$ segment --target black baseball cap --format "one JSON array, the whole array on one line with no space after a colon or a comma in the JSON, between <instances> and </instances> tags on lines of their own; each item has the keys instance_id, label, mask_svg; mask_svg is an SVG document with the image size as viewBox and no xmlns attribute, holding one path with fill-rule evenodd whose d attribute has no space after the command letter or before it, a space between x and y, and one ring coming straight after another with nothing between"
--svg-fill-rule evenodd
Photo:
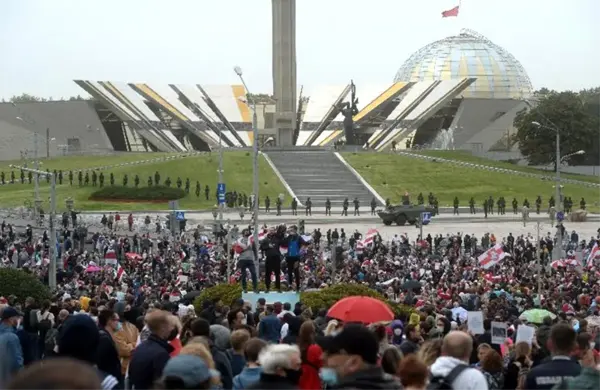
<instances>
[{"instance_id":1,"label":"black baseball cap","mask_svg":"<svg viewBox=\"0 0 600 390\"><path fill-rule=\"evenodd\" d=\"M330 355L342 353L350 355L358 355L367 363L372 364L376 364L378 359L379 346L375 334L362 325L356 324L349 324L338 334L334 336L324 337L322 344L322 348L324 352Z\"/></svg>"}]
</instances>

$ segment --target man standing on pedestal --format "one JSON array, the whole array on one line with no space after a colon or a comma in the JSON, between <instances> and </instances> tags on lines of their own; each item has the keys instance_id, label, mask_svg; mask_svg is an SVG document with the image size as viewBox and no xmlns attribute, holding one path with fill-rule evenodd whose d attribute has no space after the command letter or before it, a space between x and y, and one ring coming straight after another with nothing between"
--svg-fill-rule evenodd
<instances>
[{"instance_id":1,"label":"man standing on pedestal","mask_svg":"<svg viewBox=\"0 0 600 390\"><path fill-rule=\"evenodd\" d=\"M300 250L302 246L307 244L300 235L298 235L296 226L290 226L289 235L284 239L281 245L287 248L286 258L288 278L288 284L291 291L291 288L294 277L296 282L296 291L300 292Z\"/></svg>"}]
</instances>

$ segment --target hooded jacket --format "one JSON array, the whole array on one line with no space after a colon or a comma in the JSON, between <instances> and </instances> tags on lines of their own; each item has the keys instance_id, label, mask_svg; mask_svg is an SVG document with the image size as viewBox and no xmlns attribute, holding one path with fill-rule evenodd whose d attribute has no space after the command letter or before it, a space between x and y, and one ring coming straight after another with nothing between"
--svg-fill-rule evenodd
<instances>
[{"instance_id":1,"label":"hooded jacket","mask_svg":"<svg viewBox=\"0 0 600 390\"><path fill-rule=\"evenodd\" d=\"M19 339L13 327L0 323L0 387L6 384L6 382L10 380L15 373L23 367L23 355Z\"/></svg>"},{"instance_id":2,"label":"hooded jacket","mask_svg":"<svg viewBox=\"0 0 600 390\"><path fill-rule=\"evenodd\" d=\"M459 375L452 384L453 388L464 390L483 390L488 389L487 381L483 374L478 370L474 368L468 368ZM468 364L456 358L447 356L440 356L431 367L430 372L433 377L444 377L448 375L452 369L461 364L466 365Z\"/></svg>"}]
</instances>

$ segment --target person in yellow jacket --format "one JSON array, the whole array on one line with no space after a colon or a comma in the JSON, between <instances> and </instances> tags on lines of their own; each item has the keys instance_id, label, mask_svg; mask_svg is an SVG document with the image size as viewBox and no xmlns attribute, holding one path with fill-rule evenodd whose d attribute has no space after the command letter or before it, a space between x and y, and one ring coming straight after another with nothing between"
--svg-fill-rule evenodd
<instances>
[{"instance_id":1,"label":"person in yellow jacket","mask_svg":"<svg viewBox=\"0 0 600 390\"><path fill-rule=\"evenodd\" d=\"M123 302L119 302L115 304L115 311L119 316L120 322L117 330L112 335L114 341L121 361L121 365L123 376L127 371L131 356L136 346L139 335L139 332L136 326L128 318L129 307Z\"/></svg>"}]
</instances>

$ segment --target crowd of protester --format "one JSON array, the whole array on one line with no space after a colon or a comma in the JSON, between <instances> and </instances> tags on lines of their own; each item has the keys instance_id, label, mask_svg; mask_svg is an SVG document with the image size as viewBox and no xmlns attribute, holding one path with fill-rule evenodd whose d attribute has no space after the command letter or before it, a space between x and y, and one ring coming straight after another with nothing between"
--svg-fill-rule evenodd
<instances>
[{"instance_id":1,"label":"crowd of protester","mask_svg":"<svg viewBox=\"0 0 600 390\"><path fill-rule=\"evenodd\" d=\"M197 229L176 237L144 234L131 236L113 231L94 233L91 239L64 234L60 250L58 285L51 299L39 302L29 297L7 296L0 298L0 388L15 389L53 388L76 389L269 389L274 388L423 389L427 388L505 389L598 388L600 335L600 276L595 259L598 236L584 243L575 232L558 244L550 233L538 243L530 236L506 236L462 234L411 239L405 234L384 239L375 231L348 233L334 230L303 235L293 229L278 227L261 231L261 244L253 246L249 229L243 229L231 248L222 240L212 241ZM409 309L387 322L352 323L328 316L328 307L314 307L286 302L205 300L192 305L199 292L216 284L242 282L245 290L247 276L256 281L266 273L265 279L274 290L320 288L341 283L361 283L381 292L389 301L403 304ZM30 230L21 236L4 224L1 251L3 266L21 269L47 282L48 278L48 234L36 238ZM568 257L584 256L581 264L553 265L552 246L563 245ZM479 257L499 245L505 255L495 266L483 269ZM483 334L471 331L467 312L482 312ZM506 323L507 333L500 344L492 334L492 322ZM518 341L519 326L533 325L536 333L530 341ZM544 310L548 315L534 319L523 315L530 309ZM260 258L259 276L253 264Z\"/></svg>"}]
</instances>

